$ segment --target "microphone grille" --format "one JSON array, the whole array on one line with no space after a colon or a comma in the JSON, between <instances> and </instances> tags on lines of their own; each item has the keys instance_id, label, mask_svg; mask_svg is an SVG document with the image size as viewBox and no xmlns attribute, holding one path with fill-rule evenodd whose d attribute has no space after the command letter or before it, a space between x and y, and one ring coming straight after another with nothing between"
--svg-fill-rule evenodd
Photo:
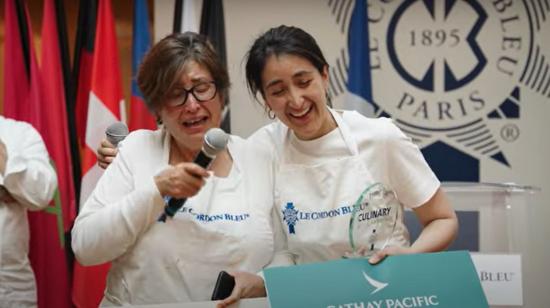
<instances>
[{"instance_id":1,"label":"microphone grille","mask_svg":"<svg viewBox=\"0 0 550 308\"><path fill-rule=\"evenodd\" d=\"M114 145L117 146L119 142L123 140L129 133L129 130L126 124L122 122L116 122L107 127L107 128L105 132L108 140L110 142Z\"/></svg>"},{"instance_id":2,"label":"microphone grille","mask_svg":"<svg viewBox=\"0 0 550 308\"><path fill-rule=\"evenodd\" d=\"M219 128L210 128L206 133L204 138L204 142L203 149L205 153L211 156L214 156L218 153L226 148L229 139L229 135Z\"/></svg>"}]
</instances>

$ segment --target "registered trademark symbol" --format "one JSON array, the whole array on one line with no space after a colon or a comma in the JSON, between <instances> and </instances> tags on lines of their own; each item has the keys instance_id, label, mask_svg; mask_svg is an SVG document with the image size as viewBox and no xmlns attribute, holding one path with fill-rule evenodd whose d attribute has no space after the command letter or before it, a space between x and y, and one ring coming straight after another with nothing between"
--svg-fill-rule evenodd
<instances>
[{"instance_id":1,"label":"registered trademark symbol","mask_svg":"<svg viewBox=\"0 0 550 308\"><path fill-rule=\"evenodd\" d=\"M520 131L517 125L513 124L505 124L501 129L500 134L503 140L507 141L508 142L512 142L518 139L519 135L520 135Z\"/></svg>"}]
</instances>

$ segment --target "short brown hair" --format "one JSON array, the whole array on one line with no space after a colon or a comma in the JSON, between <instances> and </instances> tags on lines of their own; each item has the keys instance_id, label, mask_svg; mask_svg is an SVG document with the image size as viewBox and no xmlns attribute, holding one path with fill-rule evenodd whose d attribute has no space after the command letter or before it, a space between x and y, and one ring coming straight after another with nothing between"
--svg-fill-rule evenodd
<instances>
[{"instance_id":1,"label":"short brown hair","mask_svg":"<svg viewBox=\"0 0 550 308\"><path fill-rule=\"evenodd\" d=\"M228 92L230 84L228 73L225 66L211 44L208 41L205 36L191 32L174 33L167 36L152 47L145 57L139 69L137 79L137 83L145 99L145 104L151 112L157 111L172 92L177 85L179 77L183 70L186 63L193 61L205 67L209 71L213 78L223 103L228 96Z\"/></svg>"}]
</instances>

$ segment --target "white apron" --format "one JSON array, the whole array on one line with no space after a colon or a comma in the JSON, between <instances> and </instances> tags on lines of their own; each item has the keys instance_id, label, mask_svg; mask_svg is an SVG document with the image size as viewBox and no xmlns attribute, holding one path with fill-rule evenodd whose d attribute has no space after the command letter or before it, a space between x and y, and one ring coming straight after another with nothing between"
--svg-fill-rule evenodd
<instances>
[{"instance_id":1,"label":"white apron","mask_svg":"<svg viewBox=\"0 0 550 308\"><path fill-rule=\"evenodd\" d=\"M222 270L243 270L256 273L270 260L273 252L272 235L266 215L262 213L258 206L250 201L245 189L242 165L238 158L242 156L240 147L233 147L230 142L229 149L234 158L232 170L227 178L209 177L197 196L190 198L172 219L168 218L166 223L155 222L125 255L113 262L120 267L113 266L108 277L108 286L101 306L128 304L205 301L210 299L218 273ZM169 161L166 147L164 161Z\"/></svg>"},{"instance_id":2,"label":"white apron","mask_svg":"<svg viewBox=\"0 0 550 308\"><path fill-rule=\"evenodd\" d=\"M341 135L349 151L349 156L333 159L317 165L302 165L289 163L289 158L284 156L284 149L290 145L290 132L286 126L279 138L279 168L276 175L275 190L275 202L281 222L286 234L289 253L294 255L296 264L324 261L341 258L352 250L349 240L349 224L353 205L365 188L381 180L373 178L359 152L357 144L348 126L337 112L329 109L338 126ZM408 235L401 220L397 222L395 238L389 243L393 245L408 245ZM403 206L400 206L398 216L402 217ZM381 183L389 190L387 183ZM359 241L368 239L357 238Z\"/></svg>"}]
</instances>

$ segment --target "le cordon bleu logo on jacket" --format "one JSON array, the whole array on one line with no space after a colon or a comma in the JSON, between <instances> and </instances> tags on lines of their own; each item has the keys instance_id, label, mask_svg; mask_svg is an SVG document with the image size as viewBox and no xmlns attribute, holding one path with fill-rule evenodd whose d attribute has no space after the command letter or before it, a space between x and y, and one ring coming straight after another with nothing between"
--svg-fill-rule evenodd
<instances>
[{"instance_id":1,"label":"le cordon bleu logo on jacket","mask_svg":"<svg viewBox=\"0 0 550 308\"><path fill-rule=\"evenodd\" d=\"M354 207L353 205L346 205L334 209L314 211L302 211L298 209L294 202L288 202L282 207L281 211L283 216L283 220L287 225L289 235L296 234L296 226L299 221L314 221L334 218L345 215L351 215ZM382 219L390 214L390 208L381 208L379 209L375 209L359 214L358 221L374 219ZM368 204L368 203L361 203L358 208L362 211Z\"/></svg>"},{"instance_id":2,"label":"le cordon bleu logo on jacket","mask_svg":"<svg viewBox=\"0 0 550 308\"><path fill-rule=\"evenodd\" d=\"M512 1L459 1L407 0L403 1L368 1L369 54L371 67L370 74L375 116L391 116L396 123L423 151L426 156L438 154L461 155L476 161L486 158L511 167L502 145L515 142L521 136L518 122L522 100L522 92L527 90L535 92L546 98L550 97L550 66L538 41L543 35L539 33L550 11L549 6L540 6L536 0ZM329 2L329 8L336 19L343 35L347 35L343 23L349 23L353 5L345 5L345 0ZM330 78L341 84L346 84L345 75L337 72L347 72L348 54L346 45L336 61L336 69L330 70ZM332 86L331 91L333 95L340 95L344 91ZM449 154L444 151L450 149L460 154Z\"/></svg>"},{"instance_id":3,"label":"le cordon bleu logo on jacket","mask_svg":"<svg viewBox=\"0 0 550 308\"><path fill-rule=\"evenodd\" d=\"M201 222L207 223L219 221L230 221L239 223L247 220L250 218L250 214L245 212L241 213L218 213L212 214L196 212L192 206L182 206L177 212L184 216L189 215L194 219ZM167 196L163 198L166 204L170 201L171 197Z\"/></svg>"},{"instance_id":4,"label":"le cordon bleu logo on jacket","mask_svg":"<svg viewBox=\"0 0 550 308\"><path fill-rule=\"evenodd\" d=\"M299 211L293 202L287 202L282 209L283 221L288 225L288 234L296 234L296 226L299 221L314 221L328 219L344 215L352 214L353 206L342 206L338 208L334 209L314 211Z\"/></svg>"}]
</instances>

